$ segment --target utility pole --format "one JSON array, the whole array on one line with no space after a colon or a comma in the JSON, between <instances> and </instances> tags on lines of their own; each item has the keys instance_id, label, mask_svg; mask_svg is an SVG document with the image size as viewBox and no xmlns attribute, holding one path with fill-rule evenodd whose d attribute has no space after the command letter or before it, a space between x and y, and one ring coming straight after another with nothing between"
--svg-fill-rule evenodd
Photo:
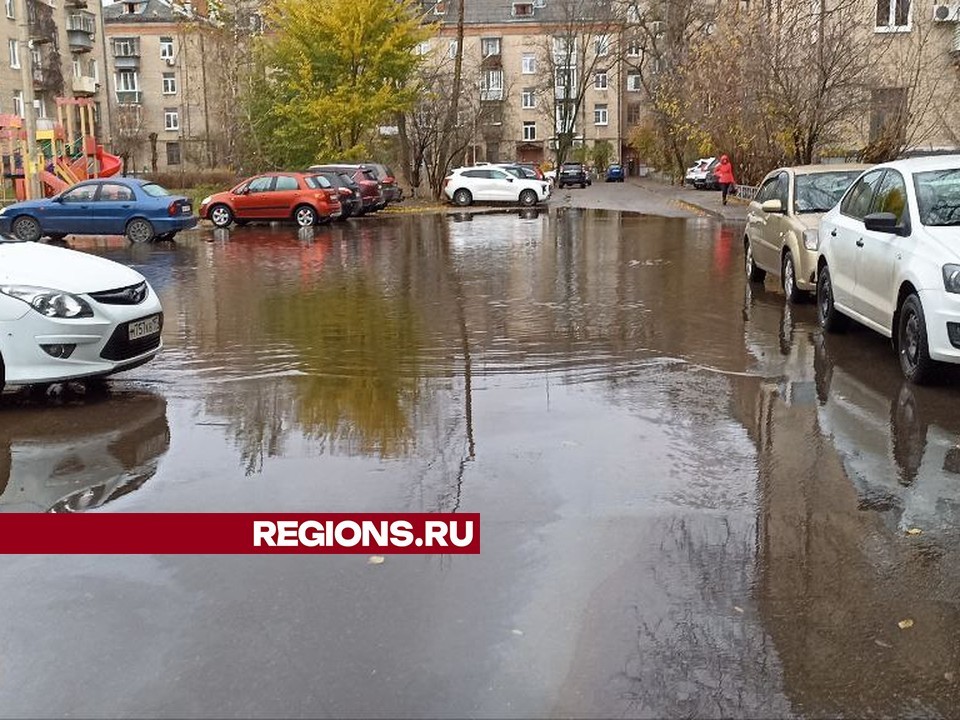
<instances>
[{"instance_id":1,"label":"utility pole","mask_svg":"<svg viewBox=\"0 0 960 720\"><path fill-rule=\"evenodd\" d=\"M37 130L34 100L32 57L30 37L28 0L19 0L17 10L20 17L18 24L18 57L20 66L22 90L21 90L23 118L26 135L26 157L22 157L22 162L28 199L42 197L38 173L40 168L34 166L37 154L36 134Z\"/></svg>"}]
</instances>

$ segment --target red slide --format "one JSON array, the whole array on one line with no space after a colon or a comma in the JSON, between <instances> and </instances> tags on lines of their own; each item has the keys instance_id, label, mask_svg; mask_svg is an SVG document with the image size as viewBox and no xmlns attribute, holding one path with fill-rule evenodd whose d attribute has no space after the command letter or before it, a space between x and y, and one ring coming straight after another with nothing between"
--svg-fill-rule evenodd
<instances>
[{"instance_id":1,"label":"red slide","mask_svg":"<svg viewBox=\"0 0 960 720\"><path fill-rule=\"evenodd\" d=\"M57 194L70 187L70 185L49 171L44 170L39 173L39 178L50 191L48 194Z\"/></svg>"},{"instance_id":2,"label":"red slide","mask_svg":"<svg viewBox=\"0 0 960 720\"><path fill-rule=\"evenodd\" d=\"M96 153L97 160L100 171L99 174L102 177L107 177L115 175L121 170L122 164L122 159L118 156L105 152L103 145L98 145Z\"/></svg>"}]
</instances>

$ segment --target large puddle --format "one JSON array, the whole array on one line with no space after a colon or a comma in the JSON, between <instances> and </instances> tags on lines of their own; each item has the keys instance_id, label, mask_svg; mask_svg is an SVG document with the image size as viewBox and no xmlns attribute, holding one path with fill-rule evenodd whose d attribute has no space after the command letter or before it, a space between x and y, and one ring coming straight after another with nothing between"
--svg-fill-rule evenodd
<instances>
[{"instance_id":1,"label":"large puddle","mask_svg":"<svg viewBox=\"0 0 960 720\"><path fill-rule=\"evenodd\" d=\"M955 386L916 390L902 382L890 344L865 330L822 339L812 304L787 308L780 292L745 287L739 229L706 220L666 219L600 211L556 211L467 217L404 216L328 226L306 233L278 226L186 234L177 243L130 247L123 240L79 241L73 246L133 265L151 280L165 308L164 351L154 362L88 391L58 387L52 396L8 391L0 405L0 511L480 511L484 547L480 557L392 557L375 569L358 558L7 558L0 579L0 715L492 715L693 716L953 715L960 706L960 573L957 546L960 511L960 427Z\"/></svg>"}]
</instances>

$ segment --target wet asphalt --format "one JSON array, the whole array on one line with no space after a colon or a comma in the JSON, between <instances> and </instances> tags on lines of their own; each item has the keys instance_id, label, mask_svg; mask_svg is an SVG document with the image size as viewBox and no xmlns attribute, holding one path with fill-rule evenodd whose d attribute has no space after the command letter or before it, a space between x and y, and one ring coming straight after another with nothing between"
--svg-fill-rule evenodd
<instances>
[{"instance_id":1,"label":"wet asphalt","mask_svg":"<svg viewBox=\"0 0 960 720\"><path fill-rule=\"evenodd\" d=\"M903 383L889 343L866 330L822 338L812 304L789 307L774 286L748 288L741 269L741 226L705 217L666 217L560 206L545 211L471 216L411 215L364 219L303 232L280 226L188 233L173 243L131 247L121 240L80 240L72 245L134 266L150 280L165 304L164 351L155 361L95 388L57 387L50 395L8 391L0 403L0 511L447 511L480 512L483 524L480 556L389 556L378 566L359 556L207 557L203 556L3 557L0 569L0 716L351 717L801 717L956 716L960 702L960 423L957 381L922 390Z\"/></svg>"}]
</instances>

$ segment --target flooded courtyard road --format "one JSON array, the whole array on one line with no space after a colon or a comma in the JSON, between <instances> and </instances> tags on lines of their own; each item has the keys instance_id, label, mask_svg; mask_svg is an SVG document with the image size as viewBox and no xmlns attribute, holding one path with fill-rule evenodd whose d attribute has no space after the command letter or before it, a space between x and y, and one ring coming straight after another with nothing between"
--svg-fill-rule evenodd
<instances>
[{"instance_id":1,"label":"flooded courtyard road","mask_svg":"<svg viewBox=\"0 0 960 720\"><path fill-rule=\"evenodd\" d=\"M268 227L188 234L176 243L129 247L122 241L78 242L74 246L133 265L149 278L165 304L164 352L153 362L86 392L68 389L56 397L7 392L0 407L0 511L461 511L482 513L482 553L477 556L389 556L378 566L359 556L209 556L4 557L0 579L0 716L271 716L308 717L487 716L798 717L955 716L960 705L960 423L957 385L919 390L904 384L888 343L864 330L822 339L812 304L787 308L780 292L745 287L738 228L706 219L659 218L593 210L555 209L548 212L471 217L405 216L323 227L310 234Z\"/></svg>"}]
</instances>

